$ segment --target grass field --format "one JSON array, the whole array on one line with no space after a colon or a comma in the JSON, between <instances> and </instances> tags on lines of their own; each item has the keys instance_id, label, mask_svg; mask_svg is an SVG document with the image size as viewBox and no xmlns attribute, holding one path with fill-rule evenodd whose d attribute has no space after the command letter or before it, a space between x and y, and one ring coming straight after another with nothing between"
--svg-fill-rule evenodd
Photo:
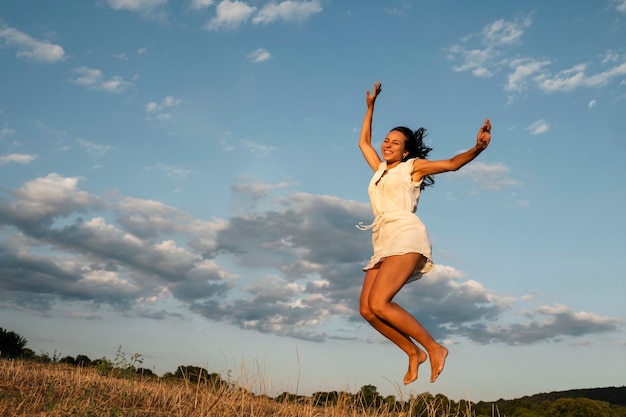
<instances>
[{"instance_id":1,"label":"grass field","mask_svg":"<svg viewBox=\"0 0 626 417\"><path fill-rule=\"evenodd\" d=\"M402 403L402 409L392 407L388 404L368 407L349 394L339 395L333 403L321 404L312 397L300 397L285 402L263 395L255 395L246 387L236 383L214 385L178 379L146 378L140 376L124 377L114 373L102 375L96 369L57 364L45 364L12 360L0 360L0 417L123 417L194 417L207 416L250 417L295 416L304 417L409 416L472 416L469 405L463 405L468 409L451 410L450 404L444 404L441 400L416 397Z\"/></svg>"}]
</instances>

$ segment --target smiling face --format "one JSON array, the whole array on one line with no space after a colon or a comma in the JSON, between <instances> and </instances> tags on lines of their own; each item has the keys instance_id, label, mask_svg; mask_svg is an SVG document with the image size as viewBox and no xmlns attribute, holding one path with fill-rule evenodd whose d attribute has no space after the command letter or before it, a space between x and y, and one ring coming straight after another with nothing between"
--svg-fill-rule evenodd
<instances>
[{"instance_id":1,"label":"smiling face","mask_svg":"<svg viewBox=\"0 0 626 417\"><path fill-rule=\"evenodd\" d=\"M405 143L406 139L404 134L396 130L393 130L388 133L381 146L381 151L383 159L389 164L397 163L401 162L404 157L408 153L405 149Z\"/></svg>"}]
</instances>

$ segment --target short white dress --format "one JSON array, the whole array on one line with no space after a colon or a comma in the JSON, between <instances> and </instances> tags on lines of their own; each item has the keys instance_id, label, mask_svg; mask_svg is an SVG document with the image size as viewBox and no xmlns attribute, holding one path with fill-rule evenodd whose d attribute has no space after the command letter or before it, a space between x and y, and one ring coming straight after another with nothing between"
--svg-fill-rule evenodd
<instances>
[{"instance_id":1,"label":"short white dress","mask_svg":"<svg viewBox=\"0 0 626 417\"><path fill-rule=\"evenodd\" d=\"M372 210L375 217L373 224L365 226L360 223L358 227L363 230L371 229L372 233L373 256L363 269L365 271L371 269L387 257L409 253L421 253L428 261L420 268L416 269L406 283L416 280L433 269L432 250L427 230L423 223L415 214L420 194L420 187L422 180L418 182L413 181L411 176L414 159L409 159L392 168L383 176L388 164L383 160L370 181L368 189Z\"/></svg>"}]
</instances>

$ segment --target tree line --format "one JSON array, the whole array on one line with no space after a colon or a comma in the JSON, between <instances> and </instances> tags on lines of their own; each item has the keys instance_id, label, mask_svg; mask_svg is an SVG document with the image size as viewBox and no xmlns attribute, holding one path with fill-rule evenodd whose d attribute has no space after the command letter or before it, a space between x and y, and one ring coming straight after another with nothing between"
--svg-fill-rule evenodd
<instances>
[{"instance_id":1,"label":"tree line","mask_svg":"<svg viewBox=\"0 0 626 417\"><path fill-rule=\"evenodd\" d=\"M471 402L463 400L456 402L441 394L432 395L428 392L414 396L405 401L399 401L392 395L383 397L374 385L364 385L356 394L341 391L317 392L309 396L298 395L284 392L272 399L279 402L302 403L312 403L318 407L341 404L352 404L359 407L413 415L435 415L440 416L465 415L469 409L475 417L487 417L495 415L522 417L626 417L626 387L615 387L565 391L534 395L512 400L499 400L495 402ZM56 352L51 356L46 353L37 354L27 347L27 340L15 332L0 328L0 359L17 359L56 364L65 364L73 366L94 368L99 374L127 378L135 377L178 380L195 384L202 384L211 389L221 390L225 388L243 389L228 377L224 379L220 373L211 373L203 368L190 365L179 365L175 372L166 372L161 378L149 369L142 367L143 359L141 354L126 355L120 346L114 359L103 358L92 360L87 355L67 356L60 357Z\"/></svg>"}]
</instances>

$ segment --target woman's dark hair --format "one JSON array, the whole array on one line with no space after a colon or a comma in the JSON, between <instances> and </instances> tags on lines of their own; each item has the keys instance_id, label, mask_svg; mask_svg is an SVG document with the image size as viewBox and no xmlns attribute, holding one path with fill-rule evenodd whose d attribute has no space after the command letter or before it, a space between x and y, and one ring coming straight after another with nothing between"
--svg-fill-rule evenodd
<instances>
[{"instance_id":1,"label":"woman's dark hair","mask_svg":"<svg viewBox=\"0 0 626 417\"><path fill-rule=\"evenodd\" d=\"M428 154L432 149L424 144L423 140L427 135L426 130L422 127L413 132L409 127L400 126L392 129L391 131L398 131L404 135L406 139L405 142L405 149L409 152L407 156L403 158L403 161L414 158L426 159ZM426 187L434 185L434 178L432 175L424 176L420 189L422 190Z\"/></svg>"}]
</instances>

